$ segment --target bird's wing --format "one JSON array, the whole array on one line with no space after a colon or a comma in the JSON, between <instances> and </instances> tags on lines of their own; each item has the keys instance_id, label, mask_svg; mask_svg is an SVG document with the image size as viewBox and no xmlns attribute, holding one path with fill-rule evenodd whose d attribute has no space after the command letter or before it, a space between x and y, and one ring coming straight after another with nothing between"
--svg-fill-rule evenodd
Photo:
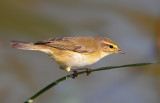
<instances>
[{"instance_id":1,"label":"bird's wing","mask_svg":"<svg viewBox=\"0 0 160 103\"><path fill-rule=\"evenodd\" d=\"M39 45L44 45L52 47L63 50L68 50L80 53L91 53L95 52L95 47L94 42L95 44L94 40L88 37L66 37L62 38L55 38L42 41L40 41L34 44ZM90 43L91 42L93 43Z\"/></svg>"}]
</instances>

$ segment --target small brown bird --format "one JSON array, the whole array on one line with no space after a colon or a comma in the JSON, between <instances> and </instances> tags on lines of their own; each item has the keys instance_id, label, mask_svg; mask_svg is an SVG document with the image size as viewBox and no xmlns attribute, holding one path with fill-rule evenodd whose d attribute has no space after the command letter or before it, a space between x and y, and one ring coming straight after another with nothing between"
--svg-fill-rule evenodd
<instances>
[{"instance_id":1,"label":"small brown bird","mask_svg":"<svg viewBox=\"0 0 160 103\"><path fill-rule=\"evenodd\" d=\"M28 50L37 50L45 53L51 57L53 59L59 64L61 69L64 69L69 72L71 67L79 67L88 65L92 64L96 62L102 58L110 54L115 53L120 53L124 54L115 43L111 40L107 38L103 37L64 37L62 38L52 38L47 40L41 41L34 43L29 43L17 41L11 41L11 44L13 48Z\"/></svg>"}]
</instances>

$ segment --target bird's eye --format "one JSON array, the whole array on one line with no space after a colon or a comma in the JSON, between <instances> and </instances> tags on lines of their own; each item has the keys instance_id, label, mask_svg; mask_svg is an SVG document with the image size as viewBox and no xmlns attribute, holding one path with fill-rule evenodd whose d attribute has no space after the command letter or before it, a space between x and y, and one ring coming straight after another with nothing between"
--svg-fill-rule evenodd
<instances>
[{"instance_id":1,"label":"bird's eye","mask_svg":"<svg viewBox=\"0 0 160 103\"><path fill-rule=\"evenodd\" d=\"M112 50L113 46L113 45L109 45L109 46Z\"/></svg>"}]
</instances>

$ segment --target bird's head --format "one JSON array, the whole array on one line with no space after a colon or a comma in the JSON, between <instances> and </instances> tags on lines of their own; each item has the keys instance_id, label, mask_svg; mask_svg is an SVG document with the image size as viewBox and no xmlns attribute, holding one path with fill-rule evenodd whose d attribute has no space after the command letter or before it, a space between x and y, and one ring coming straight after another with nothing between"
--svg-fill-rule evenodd
<instances>
[{"instance_id":1,"label":"bird's head","mask_svg":"<svg viewBox=\"0 0 160 103\"><path fill-rule=\"evenodd\" d=\"M120 49L116 43L111 40L107 38L102 38L101 41L102 51L108 54L117 53L125 54L124 53L124 52L120 50Z\"/></svg>"}]
</instances>

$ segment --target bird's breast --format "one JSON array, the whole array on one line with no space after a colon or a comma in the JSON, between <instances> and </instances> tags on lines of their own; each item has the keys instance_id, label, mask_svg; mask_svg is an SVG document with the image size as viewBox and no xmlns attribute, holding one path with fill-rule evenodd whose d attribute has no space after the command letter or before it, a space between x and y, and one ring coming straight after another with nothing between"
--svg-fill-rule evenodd
<instances>
[{"instance_id":1,"label":"bird's breast","mask_svg":"<svg viewBox=\"0 0 160 103\"><path fill-rule=\"evenodd\" d=\"M87 55L86 55L79 53L75 53L71 55L69 55L69 58L73 59L72 60L72 62L70 62L67 64L74 67L78 67L92 64L94 61Z\"/></svg>"},{"instance_id":2,"label":"bird's breast","mask_svg":"<svg viewBox=\"0 0 160 103\"><path fill-rule=\"evenodd\" d=\"M62 66L73 67L79 67L92 64L99 60L101 58L99 57L98 57L92 54L86 54L74 52L62 52L62 53L58 55L54 55L53 59L60 65Z\"/></svg>"}]
</instances>

